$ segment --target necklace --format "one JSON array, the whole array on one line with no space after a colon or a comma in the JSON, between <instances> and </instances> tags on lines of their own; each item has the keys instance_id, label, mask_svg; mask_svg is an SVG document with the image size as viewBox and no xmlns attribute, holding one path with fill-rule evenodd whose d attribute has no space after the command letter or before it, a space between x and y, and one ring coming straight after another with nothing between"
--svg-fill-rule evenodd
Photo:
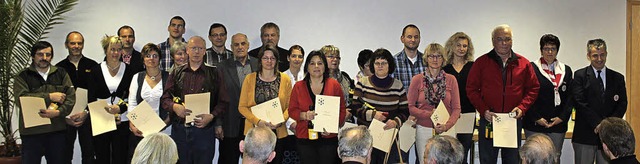
<instances>
[{"instance_id":1,"label":"necklace","mask_svg":"<svg viewBox=\"0 0 640 164\"><path fill-rule=\"evenodd\" d=\"M162 73L160 72L159 72L155 75L151 76L151 75L147 73L147 76L149 76L151 80L155 81L156 80L156 76L157 77Z\"/></svg>"},{"instance_id":2,"label":"necklace","mask_svg":"<svg viewBox=\"0 0 640 164\"><path fill-rule=\"evenodd\" d=\"M115 67L112 68L112 67L107 64L106 64L110 71L114 71L118 69L120 66L119 64Z\"/></svg>"}]
</instances>

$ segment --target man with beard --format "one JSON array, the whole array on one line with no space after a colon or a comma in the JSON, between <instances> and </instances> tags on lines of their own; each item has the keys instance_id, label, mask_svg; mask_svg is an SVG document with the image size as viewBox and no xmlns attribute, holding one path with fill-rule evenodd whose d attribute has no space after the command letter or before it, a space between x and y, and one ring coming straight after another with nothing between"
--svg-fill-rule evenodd
<instances>
[{"instance_id":1,"label":"man with beard","mask_svg":"<svg viewBox=\"0 0 640 164\"><path fill-rule=\"evenodd\" d=\"M172 47L173 43L178 41L181 42L185 42L183 35L185 32L186 21L180 16L175 16L173 17L172 17L169 24L167 28L168 28L169 36L166 41L159 44L158 45L160 48L160 69L169 72L173 65L174 64L171 56L170 49Z\"/></svg>"},{"instance_id":2,"label":"man with beard","mask_svg":"<svg viewBox=\"0 0 640 164\"><path fill-rule=\"evenodd\" d=\"M124 25L118 29L117 33L121 40L122 40L124 53L122 56L121 60L128 66L132 68L133 72L139 72L144 70L144 64L142 59L141 54L139 51L135 50L133 46L135 41L135 32L133 28L127 25Z\"/></svg>"},{"instance_id":3,"label":"man with beard","mask_svg":"<svg viewBox=\"0 0 640 164\"><path fill-rule=\"evenodd\" d=\"M65 70L51 65L50 62L54 55L52 45L48 42L44 41L40 41L35 43L31 49L31 54L32 62L30 66L22 70L14 79L14 91L16 106L18 108L20 137L22 141L22 163L32 164L33 163L41 163L42 156L45 156L48 163L64 163L64 151L66 144L65 139L66 131L65 118L71 111L75 102L75 90L69 76ZM47 105L46 109L22 109L21 104L20 97L35 97L42 98ZM26 118L22 115L27 112L38 113L41 118L50 118L51 124L29 127L25 127L25 120L35 118Z\"/></svg>"},{"instance_id":4,"label":"man with beard","mask_svg":"<svg viewBox=\"0 0 640 164\"><path fill-rule=\"evenodd\" d=\"M88 58L83 55L84 39L81 33L76 31L72 31L66 36L65 46L70 54L63 60L56 64L56 67L63 68L68 74L73 84L74 88L81 88L88 89L88 78L79 78L82 77L89 77L91 73L91 68L98 64L93 60ZM87 119L88 110L69 116L66 120L67 123L66 146L64 150L64 163L72 163L74 146L76 138L76 132L77 134L82 154L82 164L88 164L93 163L94 157L94 149L92 143L92 133L90 119Z\"/></svg>"},{"instance_id":5,"label":"man with beard","mask_svg":"<svg viewBox=\"0 0 640 164\"><path fill-rule=\"evenodd\" d=\"M226 49L225 45L227 38L227 31L226 27L222 24L218 23L215 23L210 26L209 31L209 35L208 37L212 44L212 47L206 50L205 59L205 64L211 66L217 66L226 59L230 58L234 55L230 50Z\"/></svg>"},{"instance_id":6,"label":"man with beard","mask_svg":"<svg viewBox=\"0 0 640 164\"><path fill-rule=\"evenodd\" d=\"M287 50L283 48L278 46L280 35L280 31L279 26L272 22L268 22L263 25L260 30L261 31L261 35L260 35L262 43L262 46L256 48L250 51L249 50L249 55L257 58L259 52L263 47L268 46L275 48L278 50L278 54L289 54L291 53ZM289 62L287 58L287 55L280 55L279 59L278 60L278 71L283 72L289 69Z\"/></svg>"}]
</instances>

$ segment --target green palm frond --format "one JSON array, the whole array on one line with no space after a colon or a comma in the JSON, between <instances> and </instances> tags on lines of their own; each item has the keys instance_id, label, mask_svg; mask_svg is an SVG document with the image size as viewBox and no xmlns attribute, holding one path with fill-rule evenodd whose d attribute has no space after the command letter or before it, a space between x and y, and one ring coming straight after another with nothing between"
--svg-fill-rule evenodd
<instances>
[{"instance_id":1,"label":"green palm frond","mask_svg":"<svg viewBox=\"0 0 640 164\"><path fill-rule=\"evenodd\" d=\"M19 148L15 146L16 132L12 127L12 119L14 109L13 97L13 78L17 73L30 64L31 60L30 55L30 48L38 41L45 39L47 34L55 25L62 24L64 20L64 14L72 10L79 0L28 0L24 2L21 0L0 0L0 40L0 129L0 133L5 140L2 144L5 145L5 149L15 149L13 150L0 150L0 152L4 152L8 154L0 154L0 156L15 156L20 155Z\"/></svg>"}]
</instances>

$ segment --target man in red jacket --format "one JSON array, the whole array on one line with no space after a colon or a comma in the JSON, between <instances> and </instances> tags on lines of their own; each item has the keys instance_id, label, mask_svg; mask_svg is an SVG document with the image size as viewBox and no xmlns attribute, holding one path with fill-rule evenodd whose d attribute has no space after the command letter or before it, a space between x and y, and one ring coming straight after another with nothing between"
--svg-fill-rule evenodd
<instances>
[{"instance_id":1,"label":"man in red jacket","mask_svg":"<svg viewBox=\"0 0 640 164\"><path fill-rule=\"evenodd\" d=\"M470 70L466 88L469 99L484 119L480 119L479 136L479 149L480 161L482 164L489 163L496 163L498 152L501 148L502 163L519 163L518 148L505 148L494 147L492 137L485 138L485 131L486 125L497 115L494 113L507 113L514 112L517 123L517 131L518 147L520 144L522 127L520 119L526 111L535 100L538 94L539 84L532 66L528 60L522 56L512 51L512 29L507 25L500 25L493 30L492 35L493 50L485 54L478 58Z\"/></svg>"}]
</instances>

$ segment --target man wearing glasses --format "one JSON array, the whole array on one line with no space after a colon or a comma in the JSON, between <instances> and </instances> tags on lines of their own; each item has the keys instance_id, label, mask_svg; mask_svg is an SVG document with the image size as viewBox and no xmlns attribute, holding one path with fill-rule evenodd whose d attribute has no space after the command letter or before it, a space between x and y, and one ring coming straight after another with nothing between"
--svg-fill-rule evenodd
<instances>
[{"instance_id":1,"label":"man wearing glasses","mask_svg":"<svg viewBox=\"0 0 640 164\"><path fill-rule=\"evenodd\" d=\"M185 65L177 67L171 72L167 81L163 95L161 99L162 104L162 108L170 112L172 120L172 132L171 136L176 143L178 149L179 163L211 163L214 157L215 149L214 127L213 123L218 116L222 116L227 108L228 104L228 100L221 73L214 67L207 66L203 64L203 60L205 52L205 40L201 37L195 36L190 38L187 44L187 53L189 57L189 62ZM184 103L179 100L184 100L184 96L190 94L205 93L210 92L210 106L209 113L197 115L193 122L185 122L185 116L190 115L191 110L185 108ZM189 104L195 102L185 102Z\"/></svg>"},{"instance_id":2,"label":"man wearing glasses","mask_svg":"<svg viewBox=\"0 0 640 164\"><path fill-rule=\"evenodd\" d=\"M500 25L492 31L492 38L493 50L479 57L471 68L467 82L467 95L472 103L483 118L484 119L480 119L479 134L479 154L481 163L497 163L498 150L502 149L501 153L502 163L514 164L519 163L518 149L520 146L522 126L521 118L537 97L539 88L539 84L536 75L532 66L528 60L519 54L512 51L512 29L507 25ZM517 120L517 135L517 148L508 148L494 147L492 137L485 137L485 132L486 126L492 122L492 117L497 117L496 113L511 113Z\"/></svg>"},{"instance_id":3,"label":"man wearing glasses","mask_svg":"<svg viewBox=\"0 0 640 164\"><path fill-rule=\"evenodd\" d=\"M170 49L174 42L178 41L185 42L183 35L185 32L185 27L186 23L184 19L180 16L175 16L173 17L172 17L168 26L169 37L168 37L166 41L159 44L158 45L160 48L160 57L161 55L160 62L160 69L169 72L173 65L173 61L171 57Z\"/></svg>"},{"instance_id":4,"label":"man wearing glasses","mask_svg":"<svg viewBox=\"0 0 640 164\"><path fill-rule=\"evenodd\" d=\"M212 47L206 50L205 59L204 63L209 66L218 66L222 62L227 59L232 57L233 55L232 51L226 49L225 45L227 38L227 32L226 28L223 24L215 23L210 26L208 39L212 42Z\"/></svg>"}]
</instances>

